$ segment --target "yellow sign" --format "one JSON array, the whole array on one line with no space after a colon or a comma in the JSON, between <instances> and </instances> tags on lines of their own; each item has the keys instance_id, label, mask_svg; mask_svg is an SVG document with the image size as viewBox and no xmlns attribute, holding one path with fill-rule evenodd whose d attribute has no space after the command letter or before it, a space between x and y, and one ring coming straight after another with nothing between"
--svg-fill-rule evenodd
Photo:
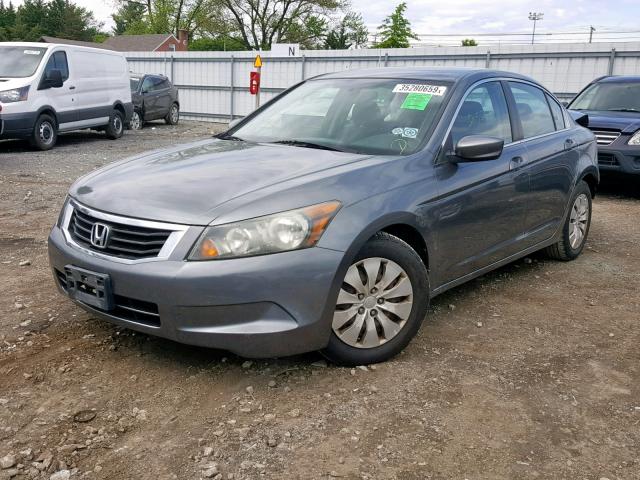
<instances>
[{"instance_id":1,"label":"yellow sign","mask_svg":"<svg viewBox=\"0 0 640 480\"><path fill-rule=\"evenodd\" d=\"M262 60L260 55L257 55L254 62L254 67L257 68L261 68L262 66Z\"/></svg>"}]
</instances>

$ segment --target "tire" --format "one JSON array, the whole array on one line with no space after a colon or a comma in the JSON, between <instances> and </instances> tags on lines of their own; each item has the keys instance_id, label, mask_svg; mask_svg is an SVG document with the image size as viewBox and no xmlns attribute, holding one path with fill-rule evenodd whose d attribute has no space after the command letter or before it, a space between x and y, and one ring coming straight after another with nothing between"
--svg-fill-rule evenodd
<instances>
[{"instance_id":1,"label":"tire","mask_svg":"<svg viewBox=\"0 0 640 480\"><path fill-rule=\"evenodd\" d=\"M107 138L114 140L122 137L124 130L124 117L122 113L114 109L109 119L109 122L105 129L105 131Z\"/></svg>"},{"instance_id":2,"label":"tire","mask_svg":"<svg viewBox=\"0 0 640 480\"><path fill-rule=\"evenodd\" d=\"M545 249L546 254L554 259L562 261L570 261L576 259L583 251L588 235L591 223L592 207L592 197L590 189L586 182L582 181L577 185L570 203L571 206L562 229L561 237L559 241Z\"/></svg>"},{"instance_id":3,"label":"tire","mask_svg":"<svg viewBox=\"0 0 640 480\"><path fill-rule=\"evenodd\" d=\"M171 106L167 115L165 118L165 123L168 125L176 125L179 123L180 113L179 106L177 103L173 103Z\"/></svg>"},{"instance_id":4,"label":"tire","mask_svg":"<svg viewBox=\"0 0 640 480\"><path fill-rule=\"evenodd\" d=\"M57 131L57 124L54 118L47 114L41 114L38 118L34 126L33 132L29 140L32 147L42 151L49 150L54 147L57 141L58 132Z\"/></svg>"},{"instance_id":5,"label":"tire","mask_svg":"<svg viewBox=\"0 0 640 480\"><path fill-rule=\"evenodd\" d=\"M127 124L128 129L136 131L141 130L143 127L144 122L142 114L139 111L135 110L132 115L132 117L128 125Z\"/></svg>"},{"instance_id":6,"label":"tire","mask_svg":"<svg viewBox=\"0 0 640 480\"><path fill-rule=\"evenodd\" d=\"M364 245L347 272L338 297L333 319L331 336L327 347L321 353L335 363L347 366L366 365L385 361L393 357L403 350L418 331L429 306L429 280L427 270L419 255L407 244L397 237L384 233L378 233ZM367 280L375 275L376 281Z\"/></svg>"}]
</instances>

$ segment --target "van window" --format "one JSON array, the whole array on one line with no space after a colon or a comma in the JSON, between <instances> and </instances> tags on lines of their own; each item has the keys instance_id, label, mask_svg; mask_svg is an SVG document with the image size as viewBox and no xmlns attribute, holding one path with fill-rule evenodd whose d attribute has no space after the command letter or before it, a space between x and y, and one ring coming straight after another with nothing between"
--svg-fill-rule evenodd
<instances>
[{"instance_id":1,"label":"van window","mask_svg":"<svg viewBox=\"0 0 640 480\"><path fill-rule=\"evenodd\" d=\"M63 51L57 51L52 54L48 61L44 71L45 76L52 70L60 70L64 82L69 78L69 71L66 53Z\"/></svg>"}]
</instances>

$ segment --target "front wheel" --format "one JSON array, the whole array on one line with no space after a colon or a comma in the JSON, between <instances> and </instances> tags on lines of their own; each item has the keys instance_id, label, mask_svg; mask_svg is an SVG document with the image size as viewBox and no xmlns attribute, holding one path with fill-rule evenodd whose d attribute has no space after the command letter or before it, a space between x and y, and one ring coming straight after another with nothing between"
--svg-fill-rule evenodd
<instances>
[{"instance_id":1,"label":"front wheel","mask_svg":"<svg viewBox=\"0 0 640 480\"><path fill-rule=\"evenodd\" d=\"M128 125L130 129L135 131L140 130L143 128L143 121L142 116L137 110L133 112L131 119Z\"/></svg>"},{"instance_id":2,"label":"front wheel","mask_svg":"<svg viewBox=\"0 0 640 480\"><path fill-rule=\"evenodd\" d=\"M333 317L332 330L329 344L322 353L336 363L344 365L364 365L386 361L402 351L418 331L429 305L429 281L427 271L419 255L407 244L397 237L384 233L379 233L367 242L347 271L339 292Z\"/></svg>"},{"instance_id":3,"label":"front wheel","mask_svg":"<svg viewBox=\"0 0 640 480\"><path fill-rule=\"evenodd\" d=\"M165 121L167 125L177 125L179 121L180 114L179 109L179 107L177 103L173 103L166 117L165 116Z\"/></svg>"},{"instance_id":4,"label":"front wheel","mask_svg":"<svg viewBox=\"0 0 640 480\"><path fill-rule=\"evenodd\" d=\"M29 140L31 145L35 148L44 151L53 148L57 141L57 125L54 118L47 114L41 114L38 118L34 127L34 130Z\"/></svg>"},{"instance_id":5,"label":"front wheel","mask_svg":"<svg viewBox=\"0 0 640 480\"><path fill-rule=\"evenodd\" d=\"M114 140L122 137L124 129L124 122L123 115L119 110L114 110L109 118L109 122L105 129L106 134L107 138Z\"/></svg>"},{"instance_id":6,"label":"front wheel","mask_svg":"<svg viewBox=\"0 0 640 480\"><path fill-rule=\"evenodd\" d=\"M552 258L563 261L575 260L583 251L590 228L592 211L592 198L590 189L586 182L581 181L576 188L571 201L571 207L564 224L560 240L546 249L546 253Z\"/></svg>"}]
</instances>

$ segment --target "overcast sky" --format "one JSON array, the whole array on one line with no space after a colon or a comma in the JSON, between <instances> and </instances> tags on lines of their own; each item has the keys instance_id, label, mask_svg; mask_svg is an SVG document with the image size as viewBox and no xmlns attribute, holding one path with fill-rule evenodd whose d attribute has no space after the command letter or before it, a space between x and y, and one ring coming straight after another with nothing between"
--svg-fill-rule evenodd
<instances>
[{"instance_id":1,"label":"overcast sky","mask_svg":"<svg viewBox=\"0 0 640 480\"><path fill-rule=\"evenodd\" d=\"M618 0L614 3L599 0L418 0L407 0L408 8L407 15L416 34L468 34L504 32L531 32L532 22L527 19L530 11L544 12L544 18L538 25L538 32L585 32L584 35L539 37L539 41L566 40L583 41L588 38L588 29L591 24L597 29L594 40L605 40L611 37L634 37L628 40L640 40L640 33L614 35L606 31L640 31L638 20L640 16L640 0ZM388 15L399 1L389 0L351 0L354 10L362 13L372 34L383 18ZM75 3L93 11L96 18L110 28L113 24L110 16L115 8L113 0L75 0ZM425 36L423 40L429 43L445 42L448 37L430 38ZM495 42L497 38L476 36L480 44ZM525 37L509 37L511 41L516 40L527 41Z\"/></svg>"}]
</instances>

